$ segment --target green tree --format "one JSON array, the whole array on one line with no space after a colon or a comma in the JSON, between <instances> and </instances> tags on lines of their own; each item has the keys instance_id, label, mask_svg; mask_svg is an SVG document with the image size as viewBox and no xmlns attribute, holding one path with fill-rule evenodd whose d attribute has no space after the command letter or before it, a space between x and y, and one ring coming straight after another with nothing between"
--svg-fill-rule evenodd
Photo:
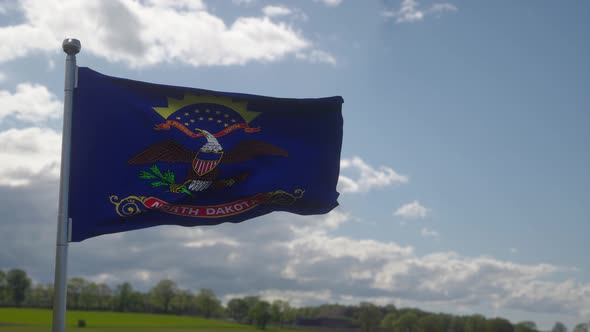
<instances>
[{"instance_id":1,"label":"green tree","mask_svg":"<svg viewBox=\"0 0 590 332\"><path fill-rule=\"evenodd\" d=\"M211 289L201 289L195 298L197 309L200 314L207 318L214 317L218 317L222 312L222 306L219 300Z\"/></svg>"},{"instance_id":2,"label":"green tree","mask_svg":"<svg viewBox=\"0 0 590 332\"><path fill-rule=\"evenodd\" d=\"M172 300L170 305L171 307L171 311L177 314L196 313L197 311L197 306L195 301L195 297L190 291L186 290L179 290Z\"/></svg>"},{"instance_id":3,"label":"green tree","mask_svg":"<svg viewBox=\"0 0 590 332\"><path fill-rule=\"evenodd\" d=\"M130 311L133 306L132 303L133 293L133 289L130 283L126 282L121 284L116 287L114 299L114 305L115 311L127 312Z\"/></svg>"},{"instance_id":4,"label":"green tree","mask_svg":"<svg viewBox=\"0 0 590 332\"><path fill-rule=\"evenodd\" d=\"M398 318L398 316L397 312L392 312L388 314L381 320L380 327L391 331L392 330L395 323Z\"/></svg>"},{"instance_id":5,"label":"green tree","mask_svg":"<svg viewBox=\"0 0 590 332\"><path fill-rule=\"evenodd\" d=\"M396 320L393 326L393 332L422 332L418 323L419 319L416 313L412 312L405 312Z\"/></svg>"},{"instance_id":6,"label":"green tree","mask_svg":"<svg viewBox=\"0 0 590 332\"><path fill-rule=\"evenodd\" d=\"M53 285L44 285L38 284L31 288L29 295L28 305L32 307L45 308L51 308L53 301Z\"/></svg>"},{"instance_id":7,"label":"green tree","mask_svg":"<svg viewBox=\"0 0 590 332\"><path fill-rule=\"evenodd\" d=\"M388 304L381 308L382 313L384 317L391 313L393 313L398 314L398 310L395 305L391 304Z\"/></svg>"},{"instance_id":8,"label":"green tree","mask_svg":"<svg viewBox=\"0 0 590 332\"><path fill-rule=\"evenodd\" d=\"M10 301L8 297L8 289L6 277L6 273L2 270L0 270L0 305L8 304Z\"/></svg>"},{"instance_id":9,"label":"green tree","mask_svg":"<svg viewBox=\"0 0 590 332\"><path fill-rule=\"evenodd\" d=\"M535 332L539 331L537 329L536 323L535 323L531 321L523 321L518 323L514 325L515 332Z\"/></svg>"},{"instance_id":10,"label":"green tree","mask_svg":"<svg viewBox=\"0 0 590 332\"><path fill-rule=\"evenodd\" d=\"M447 331L449 326L450 321L447 321L443 315L430 314L422 317L418 320L418 324L423 332L432 332Z\"/></svg>"},{"instance_id":11,"label":"green tree","mask_svg":"<svg viewBox=\"0 0 590 332\"><path fill-rule=\"evenodd\" d=\"M153 309L150 305L151 298L150 294L146 294L135 291L130 293L129 302L129 311L136 312L149 312L153 310Z\"/></svg>"},{"instance_id":12,"label":"green tree","mask_svg":"<svg viewBox=\"0 0 590 332\"><path fill-rule=\"evenodd\" d=\"M508 320L501 318L493 318L495 319L490 319L486 321L487 332L514 332L514 329L512 325Z\"/></svg>"},{"instance_id":13,"label":"green tree","mask_svg":"<svg viewBox=\"0 0 590 332\"><path fill-rule=\"evenodd\" d=\"M282 328L285 322L293 319L293 311L290 306L289 302L280 300L274 300L271 305L271 321L277 323Z\"/></svg>"},{"instance_id":14,"label":"green tree","mask_svg":"<svg viewBox=\"0 0 590 332\"><path fill-rule=\"evenodd\" d=\"M72 278L68 280L67 285L67 303L68 307L75 309L80 309L80 299L82 291L87 284L87 281L82 278L76 277L77 278Z\"/></svg>"},{"instance_id":15,"label":"green tree","mask_svg":"<svg viewBox=\"0 0 590 332\"><path fill-rule=\"evenodd\" d=\"M85 284L82 288L80 295L80 307L86 309L98 309L99 305L99 289L96 283L91 282Z\"/></svg>"},{"instance_id":16,"label":"green tree","mask_svg":"<svg viewBox=\"0 0 590 332\"><path fill-rule=\"evenodd\" d=\"M27 293L31 286L31 280L27 275L25 271L18 269L13 269L8 271L6 275L6 286L11 300L13 305L20 307L24 301Z\"/></svg>"},{"instance_id":17,"label":"green tree","mask_svg":"<svg viewBox=\"0 0 590 332\"><path fill-rule=\"evenodd\" d=\"M567 332L567 328L564 324L560 322L556 322L554 326L551 331L552 332Z\"/></svg>"},{"instance_id":18,"label":"green tree","mask_svg":"<svg viewBox=\"0 0 590 332\"><path fill-rule=\"evenodd\" d=\"M479 332L486 331L487 326L485 317L480 315L474 315L466 317L465 326L465 332Z\"/></svg>"},{"instance_id":19,"label":"green tree","mask_svg":"<svg viewBox=\"0 0 590 332\"><path fill-rule=\"evenodd\" d=\"M170 306L170 304L175 295L177 291L177 287L175 282L169 279L165 279L160 281L150 292L151 296L154 306L165 313L168 313Z\"/></svg>"},{"instance_id":20,"label":"green tree","mask_svg":"<svg viewBox=\"0 0 590 332\"><path fill-rule=\"evenodd\" d=\"M465 332L465 319L462 317L457 316L453 316L451 320L450 319L449 327L447 331L448 332Z\"/></svg>"},{"instance_id":21,"label":"green tree","mask_svg":"<svg viewBox=\"0 0 590 332\"><path fill-rule=\"evenodd\" d=\"M113 293L112 289L106 284L102 283L97 285L98 297L98 309L100 310L104 310L111 309L112 297L113 297Z\"/></svg>"},{"instance_id":22,"label":"green tree","mask_svg":"<svg viewBox=\"0 0 590 332\"><path fill-rule=\"evenodd\" d=\"M364 332L370 332L376 329L381 321L382 317L382 313L378 307L371 303L363 302L359 304L359 309L357 313L357 319L361 327Z\"/></svg>"},{"instance_id":23,"label":"green tree","mask_svg":"<svg viewBox=\"0 0 590 332\"><path fill-rule=\"evenodd\" d=\"M246 321L247 324L255 324L255 318L253 315L254 311L254 307L260 302L260 298L257 296L247 296L243 298L243 299L247 306L248 310Z\"/></svg>"},{"instance_id":24,"label":"green tree","mask_svg":"<svg viewBox=\"0 0 590 332\"><path fill-rule=\"evenodd\" d=\"M271 317L270 310L270 304L265 301L258 301L251 310L249 316L252 318L253 322L258 329L265 329Z\"/></svg>"},{"instance_id":25,"label":"green tree","mask_svg":"<svg viewBox=\"0 0 590 332\"><path fill-rule=\"evenodd\" d=\"M305 319L318 317L320 311L320 307L302 307L297 309L296 316L300 318L305 318ZM356 310L351 309L349 313L345 316L352 318L356 316Z\"/></svg>"},{"instance_id":26,"label":"green tree","mask_svg":"<svg viewBox=\"0 0 590 332\"><path fill-rule=\"evenodd\" d=\"M248 305L244 299L238 298L234 298L227 302L227 315L235 321L238 322L243 322L247 320L249 310Z\"/></svg>"}]
</instances>

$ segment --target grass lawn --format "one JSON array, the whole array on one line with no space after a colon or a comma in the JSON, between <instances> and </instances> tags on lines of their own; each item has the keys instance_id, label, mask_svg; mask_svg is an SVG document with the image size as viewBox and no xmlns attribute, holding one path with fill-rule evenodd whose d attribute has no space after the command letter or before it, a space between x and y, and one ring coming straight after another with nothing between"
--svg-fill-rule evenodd
<instances>
[{"instance_id":1,"label":"grass lawn","mask_svg":"<svg viewBox=\"0 0 590 332\"><path fill-rule=\"evenodd\" d=\"M252 326L191 317L167 315L102 312L76 311L68 311L66 317L67 331L92 332L137 332L141 331L154 332L187 332L191 331L200 332L252 332L259 331ZM47 332L51 330L52 310L35 309L0 308L0 332ZM270 328L266 331L275 332L297 332L297 330L287 329ZM77 323L79 319L85 320L87 325L85 328L78 328Z\"/></svg>"}]
</instances>

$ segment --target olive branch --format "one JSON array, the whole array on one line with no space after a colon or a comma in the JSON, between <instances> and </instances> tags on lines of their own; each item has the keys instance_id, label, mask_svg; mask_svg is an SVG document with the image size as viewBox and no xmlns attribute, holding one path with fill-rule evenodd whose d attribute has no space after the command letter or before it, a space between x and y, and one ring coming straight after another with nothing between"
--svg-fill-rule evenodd
<instances>
[{"instance_id":1,"label":"olive branch","mask_svg":"<svg viewBox=\"0 0 590 332\"><path fill-rule=\"evenodd\" d=\"M169 187L172 185L177 185L175 179L175 175L172 171L166 170L163 174L160 170L157 165L152 165L149 169L149 171L143 170L140 171L139 175L139 179L152 180L156 179L156 181L150 183L153 188L158 187L164 186ZM192 194L184 187L180 189L180 192L190 195Z\"/></svg>"}]
</instances>

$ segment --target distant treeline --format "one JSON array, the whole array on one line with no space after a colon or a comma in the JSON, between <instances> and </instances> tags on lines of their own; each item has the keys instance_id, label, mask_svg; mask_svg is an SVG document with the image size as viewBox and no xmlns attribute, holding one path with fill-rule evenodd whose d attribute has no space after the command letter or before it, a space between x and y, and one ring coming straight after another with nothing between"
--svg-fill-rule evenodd
<instances>
[{"instance_id":1,"label":"distant treeline","mask_svg":"<svg viewBox=\"0 0 590 332\"><path fill-rule=\"evenodd\" d=\"M352 331L409 332L533 332L538 330L534 322L526 321L514 324L504 318L487 318L481 315L460 316L440 313L433 313L413 308L398 308L393 305L379 306L365 302L355 305L330 304L296 308L291 306L288 301L278 300L270 302L260 299L257 295L231 299L224 306L212 290L204 288L195 293L179 288L173 280L161 280L147 293L134 290L131 284L127 282L113 287L103 283L96 283L80 278L72 278L68 280L67 309L83 310L153 313L199 316L207 318L226 319L246 324L251 324L263 329L270 323L280 326L316 327L348 329ZM52 285L33 284L25 271L17 269L6 271L0 270L0 306L6 306L40 308L51 308L54 294ZM576 325L572 332L590 332L590 322ZM568 332L566 325L557 321L551 332Z\"/></svg>"}]
</instances>

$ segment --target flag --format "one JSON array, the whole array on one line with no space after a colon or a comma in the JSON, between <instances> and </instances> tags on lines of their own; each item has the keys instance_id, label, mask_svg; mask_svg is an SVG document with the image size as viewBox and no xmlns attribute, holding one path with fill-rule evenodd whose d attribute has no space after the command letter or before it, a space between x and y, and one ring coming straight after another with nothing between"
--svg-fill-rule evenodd
<instances>
[{"instance_id":1,"label":"flag","mask_svg":"<svg viewBox=\"0 0 590 332\"><path fill-rule=\"evenodd\" d=\"M336 186L338 180L343 122L341 111L342 98L288 99L154 84L107 76L80 66L77 73L72 123L69 203L69 216L72 220L70 241L77 242L95 236L168 224L187 226L215 225L226 222L237 223L276 211L284 211L302 215L323 214L338 206Z\"/></svg>"}]
</instances>

